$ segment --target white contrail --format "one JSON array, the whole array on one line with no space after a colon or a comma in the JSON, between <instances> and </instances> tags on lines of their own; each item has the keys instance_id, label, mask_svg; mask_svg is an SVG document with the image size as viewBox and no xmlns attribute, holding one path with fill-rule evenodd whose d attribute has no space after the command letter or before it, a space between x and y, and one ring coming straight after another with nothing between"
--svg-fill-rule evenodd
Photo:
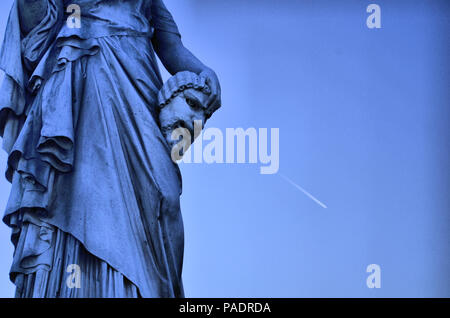
<instances>
[{"instance_id":1,"label":"white contrail","mask_svg":"<svg viewBox=\"0 0 450 318\"><path fill-rule=\"evenodd\" d=\"M327 210L327 206L314 197L313 195L308 192L300 186L295 183L290 179L282 174L279 174L282 178L295 187L311 199L323 208Z\"/></svg>"}]
</instances>

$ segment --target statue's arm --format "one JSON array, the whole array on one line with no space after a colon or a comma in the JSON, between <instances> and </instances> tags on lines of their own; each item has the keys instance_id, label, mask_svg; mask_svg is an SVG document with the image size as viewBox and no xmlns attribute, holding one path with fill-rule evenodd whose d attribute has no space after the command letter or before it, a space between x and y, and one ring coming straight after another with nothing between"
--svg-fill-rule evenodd
<instances>
[{"instance_id":1,"label":"statue's arm","mask_svg":"<svg viewBox=\"0 0 450 318\"><path fill-rule=\"evenodd\" d=\"M221 87L216 73L210 68L205 65L189 50L183 45L178 28L172 16L165 6L163 0L152 0L152 20L155 30L152 42L156 52L166 69L173 75L182 71L190 71L205 76L212 92L207 103L208 107L207 116L211 114L221 106Z\"/></svg>"},{"instance_id":2,"label":"statue's arm","mask_svg":"<svg viewBox=\"0 0 450 318\"><path fill-rule=\"evenodd\" d=\"M169 72L173 75L181 71L190 71L199 74L208 68L185 47L182 42L180 37L176 34L162 31L156 31L153 40L153 44L156 52L160 58L163 64Z\"/></svg>"},{"instance_id":3,"label":"statue's arm","mask_svg":"<svg viewBox=\"0 0 450 318\"><path fill-rule=\"evenodd\" d=\"M207 79L212 92L208 102L208 112L212 114L216 110L221 106L221 87L217 76L215 72L204 64L189 50L184 46L180 37L176 34L157 30L152 41L157 54L164 66L172 75L182 71L190 71L205 76Z\"/></svg>"},{"instance_id":4,"label":"statue's arm","mask_svg":"<svg viewBox=\"0 0 450 318\"><path fill-rule=\"evenodd\" d=\"M41 22L45 17L47 12L48 0L17 0L18 2L19 14L21 29L24 34L27 34Z\"/></svg>"}]
</instances>

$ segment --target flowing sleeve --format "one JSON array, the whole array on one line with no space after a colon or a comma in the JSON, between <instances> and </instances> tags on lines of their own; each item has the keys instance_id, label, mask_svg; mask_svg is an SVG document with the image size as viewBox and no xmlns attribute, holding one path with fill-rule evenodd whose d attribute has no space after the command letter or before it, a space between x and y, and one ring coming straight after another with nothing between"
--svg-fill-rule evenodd
<instances>
[{"instance_id":1,"label":"flowing sleeve","mask_svg":"<svg viewBox=\"0 0 450 318\"><path fill-rule=\"evenodd\" d=\"M0 52L0 69L4 71L4 76L0 91L0 135L3 139L2 147L9 154L19 134L24 123L34 96L29 89L30 85L29 81L34 69L49 48L53 43L59 29L57 24L61 23L62 11L62 1L56 0L48 0L47 12L45 18L34 28L26 35L22 34L21 29L18 5L17 0L12 5L6 27L5 34Z\"/></svg>"},{"instance_id":2,"label":"flowing sleeve","mask_svg":"<svg viewBox=\"0 0 450 318\"><path fill-rule=\"evenodd\" d=\"M162 0L153 0L151 10L151 22L153 27L157 30L163 31L176 34L181 37L179 30L171 14L167 9Z\"/></svg>"}]
</instances>

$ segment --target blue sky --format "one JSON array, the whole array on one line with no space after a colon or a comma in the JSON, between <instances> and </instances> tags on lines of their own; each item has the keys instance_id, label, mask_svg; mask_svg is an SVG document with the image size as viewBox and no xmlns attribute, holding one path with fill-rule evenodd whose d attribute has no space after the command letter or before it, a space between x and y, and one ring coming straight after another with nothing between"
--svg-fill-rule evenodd
<instances>
[{"instance_id":1,"label":"blue sky","mask_svg":"<svg viewBox=\"0 0 450 318\"><path fill-rule=\"evenodd\" d=\"M450 136L449 131L449 1L443 1L317 1L165 0L180 28L185 44L219 74L223 90L223 108L208 122L207 127L228 128L280 128L280 174L260 175L259 164L185 164L181 167L184 180L182 202L186 240L184 280L187 297L449 297L450 240L449 163ZM7 278L13 251L9 238L9 230L3 223L0 227L0 297L13 297L14 288ZM366 8L371 2L381 6L382 29L368 29ZM366 267L372 263L381 265L381 289L368 289ZM11 0L3 0L0 5L0 33L3 33ZM5 206L9 189L8 182L0 179L0 210ZM326 205L325 210L280 175L287 177ZM7 157L1 152L0 166L5 167Z\"/></svg>"}]
</instances>

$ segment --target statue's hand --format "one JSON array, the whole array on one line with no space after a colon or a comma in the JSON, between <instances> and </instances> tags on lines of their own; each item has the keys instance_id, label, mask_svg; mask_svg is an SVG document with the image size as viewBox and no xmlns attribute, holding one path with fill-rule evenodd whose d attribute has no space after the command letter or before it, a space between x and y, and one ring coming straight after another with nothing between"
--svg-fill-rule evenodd
<instances>
[{"instance_id":1,"label":"statue's hand","mask_svg":"<svg viewBox=\"0 0 450 318\"><path fill-rule=\"evenodd\" d=\"M219 80L216 74L213 70L209 68L201 72L200 76L204 76L207 80L207 83L211 90L211 94L206 102L207 108L205 113L208 119L215 111L221 107L221 88Z\"/></svg>"}]
</instances>

